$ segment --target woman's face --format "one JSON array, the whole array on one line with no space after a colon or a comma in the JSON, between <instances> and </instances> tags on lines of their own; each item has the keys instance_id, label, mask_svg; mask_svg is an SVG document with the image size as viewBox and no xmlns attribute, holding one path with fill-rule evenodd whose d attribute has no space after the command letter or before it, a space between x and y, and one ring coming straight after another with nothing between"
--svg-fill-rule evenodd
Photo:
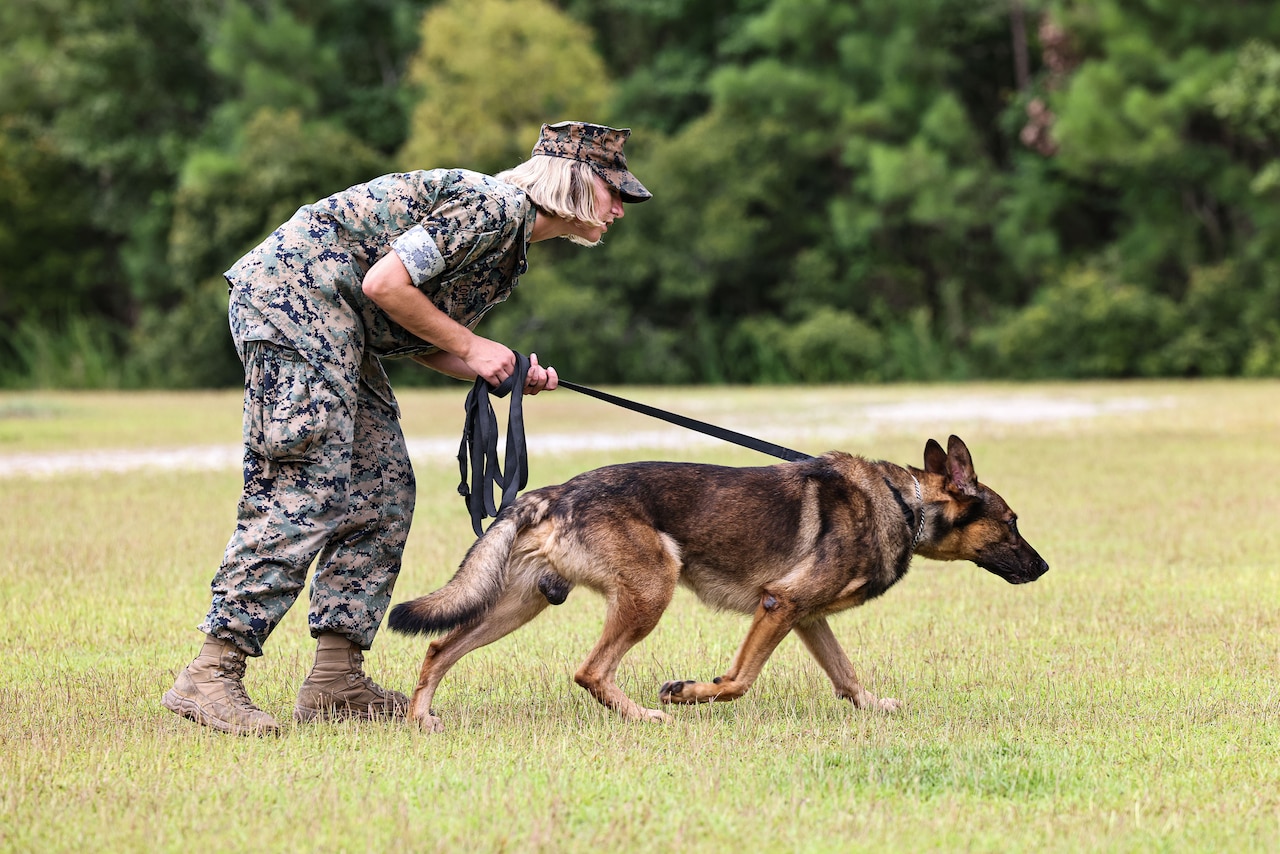
<instances>
[{"instance_id":1,"label":"woman's face","mask_svg":"<svg viewBox=\"0 0 1280 854\"><path fill-rule=\"evenodd\" d=\"M599 226L577 221L570 222L570 232L589 243L597 243L614 220L624 216L623 203L619 193L597 174L593 171L591 175L595 197L595 208L597 215L603 224Z\"/></svg>"}]
</instances>

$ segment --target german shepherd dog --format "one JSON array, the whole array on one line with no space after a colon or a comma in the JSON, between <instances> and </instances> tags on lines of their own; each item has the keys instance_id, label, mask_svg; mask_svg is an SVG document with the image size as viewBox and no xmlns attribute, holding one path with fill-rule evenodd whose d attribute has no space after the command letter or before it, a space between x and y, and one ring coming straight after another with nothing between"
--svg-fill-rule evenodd
<instances>
[{"instance_id":1,"label":"german shepherd dog","mask_svg":"<svg viewBox=\"0 0 1280 854\"><path fill-rule=\"evenodd\" d=\"M506 636L582 585L600 593L608 603L603 635L573 678L594 697L629 720L669 721L667 713L636 704L614 681L621 658L655 628L680 583L710 606L754 615L745 639L725 673L712 681L669 681L660 686L658 700L665 705L734 700L745 694L780 641L794 630L833 682L836 695L858 707L896 711L899 701L874 696L862 684L828 624L827 616L880 596L906 573L914 553L938 560L969 560L1015 585L1037 580L1049 567L1019 532L1015 514L998 494L977 480L970 453L960 438L951 435L946 452L931 438L924 449L924 470L834 452L803 461L748 468L669 462L640 462L600 468L526 494L499 514L490 529L472 545L451 582L429 595L395 606L388 619L391 630L409 634L449 632L429 646L410 705L409 716L428 731L444 729L430 705L443 676L463 655Z\"/></svg>"}]
</instances>

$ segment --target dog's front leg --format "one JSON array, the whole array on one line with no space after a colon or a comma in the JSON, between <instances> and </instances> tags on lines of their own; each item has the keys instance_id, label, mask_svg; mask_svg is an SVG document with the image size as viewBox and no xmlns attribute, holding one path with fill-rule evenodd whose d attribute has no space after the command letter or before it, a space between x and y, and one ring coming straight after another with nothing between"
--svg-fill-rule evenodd
<instances>
[{"instance_id":1,"label":"dog's front leg","mask_svg":"<svg viewBox=\"0 0 1280 854\"><path fill-rule=\"evenodd\" d=\"M575 675L573 679L603 705L617 712L628 720L659 722L669 722L670 716L660 710L646 708L628 697L616 683L616 674L620 661L627 652L652 631L672 597L678 568L672 560L666 576L655 574L650 577L651 585L630 588L620 585L612 594L602 636Z\"/></svg>"},{"instance_id":2,"label":"dog's front leg","mask_svg":"<svg viewBox=\"0 0 1280 854\"><path fill-rule=\"evenodd\" d=\"M745 694L759 674L765 662L795 623L798 611L795 601L785 594L766 592L761 598L749 630L728 671L710 683L693 681L671 681L661 685L659 697L661 702L688 704L721 700L734 700Z\"/></svg>"},{"instance_id":3,"label":"dog's front leg","mask_svg":"<svg viewBox=\"0 0 1280 854\"><path fill-rule=\"evenodd\" d=\"M885 711L896 711L901 705L897 700L889 698L878 698L864 687L858 680L852 664L836 638L825 618L821 617L794 626L796 633L832 681L837 697L850 700L857 708L879 709Z\"/></svg>"}]
</instances>

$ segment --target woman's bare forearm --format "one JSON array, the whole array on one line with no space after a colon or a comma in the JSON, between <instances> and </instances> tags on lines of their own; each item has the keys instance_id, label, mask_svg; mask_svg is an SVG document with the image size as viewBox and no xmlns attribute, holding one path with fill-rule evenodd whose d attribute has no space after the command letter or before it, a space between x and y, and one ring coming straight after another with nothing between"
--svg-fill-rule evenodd
<instances>
[{"instance_id":1,"label":"woman's bare forearm","mask_svg":"<svg viewBox=\"0 0 1280 854\"><path fill-rule=\"evenodd\" d=\"M497 386L515 370L515 357L511 350L503 345L477 335L441 311L413 283L403 264L394 252L389 252L373 265L363 280L362 287L365 294L394 321L414 335L459 359L471 377L483 376L487 382ZM456 363L442 360L445 374L460 371Z\"/></svg>"},{"instance_id":2,"label":"woman's bare forearm","mask_svg":"<svg viewBox=\"0 0 1280 854\"><path fill-rule=\"evenodd\" d=\"M441 350L427 355L415 355L411 357L417 363L443 374L462 380L473 381L477 374L470 369L462 359L455 355L446 351Z\"/></svg>"}]
</instances>

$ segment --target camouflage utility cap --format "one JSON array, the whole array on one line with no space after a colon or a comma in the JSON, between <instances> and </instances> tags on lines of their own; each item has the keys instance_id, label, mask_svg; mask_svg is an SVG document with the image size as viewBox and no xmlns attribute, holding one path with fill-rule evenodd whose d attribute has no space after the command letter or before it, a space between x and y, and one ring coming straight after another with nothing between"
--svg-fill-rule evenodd
<instances>
[{"instance_id":1,"label":"camouflage utility cap","mask_svg":"<svg viewBox=\"0 0 1280 854\"><path fill-rule=\"evenodd\" d=\"M605 181L618 191L623 201L629 203L638 203L651 199L651 194L628 169L622 146L631 133L629 128L621 129L581 122L566 121L542 126L540 137L531 154L542 155L580 161L590 164Z\"/></svg>"}]
</instances>

